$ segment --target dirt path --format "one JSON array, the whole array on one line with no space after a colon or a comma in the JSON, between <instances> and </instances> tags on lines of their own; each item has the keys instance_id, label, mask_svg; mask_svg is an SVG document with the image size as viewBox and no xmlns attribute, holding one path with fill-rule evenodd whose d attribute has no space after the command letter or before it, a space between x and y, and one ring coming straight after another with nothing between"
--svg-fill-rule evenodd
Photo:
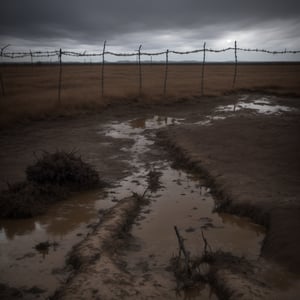
<instances>
[{"instance_id":1,"label":"dirt path","mask_svg":"<svg viewBox=\"0 0 300 300\"><path fill-rule=\"evenodd\" d=\"M138 170L143 165L132 162L126 148L139 153L144 143L152 148L148 154L140 156L143 163L150 166L154 158L167 157L164 149L154 146L139 135L135 140L130 136L115 136L102 134L106 123L118 125L123 119L138 133L141 128L145 129L145 120L156 115L167 117L159 121L168 124L169 120L180 120L161 130L159 126L145 132L155 139L154 133L159 131L158 140L171 154L171 158L199 172L214 189L219 211L227 212L250 217L259 223L267 226L268 230L262 253L264 257L286 267L296 276L262 260L250 263L232 259L217 260L218 271L212 269L219 294L223 292L230 299L247 299L254 296L258 299L268 299L280 295L286 299L297 299L300 290L292 286L298 279L300 263L297 255L300 249L298 232L299 224L299 169L300 154L299 131L300 127L299 116L300 103L298 99L258 95L235 95L217 98L205 98L168 105L121 105L111 108L99 115L84 115L76 118L62 119L33 123L24 127L2 131L0 137L0 168L1 187L5 186L5 181L15 182L23 179L24 170L34 159L33 153L41 150L52 151L59 149L70 150L77 149L84 159L94 165L102 178L114 185L122 180L137 181L132 177L126 177L132 174L138 177ZM135 263L134 254L126 252L136 243L127 236L121 248L127 250L115 256L97 248L100 256L98 261L87 246L82 248L91 259L76 270L73 276L61 289L60 298L73 299L74 294L85 281L91 280L91 287L98 284L91 279L101 277L103 290L87 289L83 295L78 294L79 299L101 297L106 300L121 297L141 299L149 299L153 296L172 299L174 295L164 290L166 277L158 273L150 281L146 274L148 266L130 267L130 259ZM96 229L81 245L91 240L94 245L99 242ZM122 203L136 211L135 204L131 205L131 201L125 200L114 207L118 210ZM115 195L121 197L118 193L119 189L117 185L109 198L114 200ZM120 212L107 219L111 223L116 215L121 216L124 211L121 207ZM182 296L198 299L201 288L193 295ZM139 193L145 188L137 182L135 188ZM279 280L283 275L286 279L282 288ZM129 265L129 269L123 268L124 258ZM113 237L112 247L120 247ZM132 229L133 235L141 229L137 227ZM99 223L97 228L101 231L106 229ZM140 214L140 223L145 218L144 214ZM106 274L106 266L113 266ZM248 290L240 294L246 285ZM114 233L121 231L117 228ZM122 290L125 294L119 295Z\"/></svg>"}]
</instances>

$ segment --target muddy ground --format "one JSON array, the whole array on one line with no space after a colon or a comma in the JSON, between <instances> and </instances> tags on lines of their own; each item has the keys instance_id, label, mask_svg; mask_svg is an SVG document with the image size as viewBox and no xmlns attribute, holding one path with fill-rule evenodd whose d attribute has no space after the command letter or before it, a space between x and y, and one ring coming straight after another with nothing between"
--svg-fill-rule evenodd
<instances>
[{"instance_id":1,"label":"muddy ground","mask_svg":"<svg viewBox=\"0 0 300 300\"><path fill-rule=\"evenodd\" d=\"M299 236L294 234L300 230L300 208L299 204L300 186L300 117L296 115L277 116L253 115L243 112L235 112L233 117L216 122L211 126L202 126L188 125L170 129L161 134L162 140L167 140L167 144L173 145L175 153L180 154L186 158L187 162L207 175L217 195L219 210L249 217L268 228L268 234L262 249L262 254L279 262L295 272L300 272L300 244L298 240Z\"/></svg>"},{"instance_id":2,"label":"muddy ground","mask_svg":"<svg viewBox=\"0 0 300 300\"><path fill-rule=\"evenodd\" d=\"M191 169L203 177L213 191L218 210L248 217L267 228L266 237L261 249L262 259L249 262L220 255L216 260L215 265L211 266L212 282L215 292L211 298L217 297L227 299L277 299L298 299L300 294L295 283L299 282L300 268L299 252L300 206L299 202L300 188L300 100L296 98L257 94L243 95L238 94L219 97L196 98L171 104L147 105L140 103L110 107L104 113L83 115L75 117L48 120L26 124L20 124L14 128L2 130L0 138L1 189L5 187L5 182L14 182L23 180L25 167L34 161L34 153L42 150L53 151L60 149L68 151L76 149L84 159L95 166L101 178L113 185L132 172L135 167L128 162L128 155L121 149L132 144L131 139L114 139L98 132L106 122L117 122L142 119L155 115L179 118L181 122L163 129L155 129L157 146L149 153L143 157L146 163L155 157L168 157L183 167ZM147 277L147 267L145 272L133 274L127 270L122 257L122 250L135 246L131 242L129 221L133 222L132 212L138 213L135 199L127 198L108 211L91 233L78 244L71 253L74 269L69 278L60 287L55 297L65 299L117 299L121 297L125 299L174 299L174 293L168 292L172 278L171 271ZM201 297L201 288L183 297L186 299L208 299ZM261 112L246 104L257 100L261 101L254 104L267 109ZM28 294L14 292L12 298L28 297ZM277 107L278 111L272 114L267 110L270 101L273 108ZM117 217L119 221L106 224L114 220L110 215ZM118 223L119 228L110 229ZM9 293L9 290L2 289L3 293ZM280 275L272 277L270 273ZM284 285L281 279L285 277ZM14 288L14 282L9 283Z\"/></svg>"}]
</instances>

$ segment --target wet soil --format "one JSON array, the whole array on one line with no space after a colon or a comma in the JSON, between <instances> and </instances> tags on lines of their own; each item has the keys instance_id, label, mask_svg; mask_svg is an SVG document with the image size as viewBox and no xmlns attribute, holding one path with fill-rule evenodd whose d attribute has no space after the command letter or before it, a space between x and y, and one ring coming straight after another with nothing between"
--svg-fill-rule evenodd
<instances>
[{"instance_id":1,"label":"wet soil","mask_svg":"<svg viewBox=\"0 0 300 300\"><path fill-rule=\"evenodd\" d=\"M272 295L288 295L290 299L297 299L299 292L294 285L298 282L297 276L272 265L259 257L261 245L264 238L264 229L249 220L232 215L227 212L249 217L261 224L266 225L268 231L263 247L264 256L289 267L289 262L295 261L296 267L292 271L299 270L293 251L299 246L297 238L291 239L290 229L297 225L296 209L299 192L297 165L299 140L296 135L299 123L299 100L294 98L279 98L272 96L263 100L261 95L244 96L232 95L218 98L205 98L154 106L138 104L122 105L108 109L102 115L84 115L74 118L38 122L1 132L0 143L1 178L3 187L5 181L15 182L23 179L24 170L34 159L33 151L76 150L97 169L101 177L112 185L105 194L95 191L79 196L79 200L69 200L50 209L49 213L41 218L17 224L7 220L1 220L1 269L5 270L1 276L0 281L8 285L24 290L33 287L34 275L30 278L25 275L29 270L41 278L38 286L46 290L41 297L47 297L60 287L57 297L72 299L78 294L79 299L100 297L104 299L125 298L149 299L153 296L158 299L214 299L223 292L231 299L241 299L241 291L246 285L249 291L244 293L244 298L258 294L257 298L266 299ZM251 268L234 260L222 264L219 259L214 276L216 291L205 285L186 293L176 293L176 282L168 267L168 260L178 251L173 225L178 225L191 252L198 254L204 247L198 232L204 230L213 248L230 252L236 256L245 256L250 262ZM109 251L102 251L97 232L105 229L102 211L107 208L114 216L113 209L129 203L133 192L143 194L147 186L147 174L151 169L161 172L162 187L153 193L145 192L150 202L140 213L131 226L113 231L113 237L110 241ZM92 253L86 245L87 240L97 244L96 255L85 264L72 270L63 269L67 253L77 244L72 253L79 247L90 257ZM169 162L175 158L184 161L185 166L195 166L196 176L171 167ZM262 115L252 107L242 107L240 102L258 105L277 106L277 111ZM34 245L48 241L53 247L49 247L46 254L37 254ZM158 130L160 145L162 140L169 150L155 144ZM90 282L90 287L82 291L85 281ZM289 219L282 208L282 202L286 203L284 209L288 211ZM219 213L213 213L215 200ZM280 286L281 278L286 278L284 287ZM31 226L28 230L22 229L27 222ZM277 199L281 206L273 206ZM219 169L227 164L227 169ZM99 289L99 277L102 283ZM215 197L210 193L211 187Z\"/></svg>"},{"instance_id":2,"label":"wet soil","mask_svg":"<svg viewBox=\"0 0 300 300\"><path fill-rule=\"evenodd\" d=\"M219 119L212 120L210 125L204 126L187 125L179 128L172 128L165 133L165 137L193 164L206 171L212 182L215 192L222 195L218 203L220 210L250 217L259 223L268 227L268 233L262 251L263 255L281 263L294 272L300 272L300 259L298 254L300 250L299 238L295 234L300 228L299 196L300 192L300 140L299 135L300 129L299 107L299 101L295 100L293 108L288 107L280 112L276 110L280 105L275 105L260 111L254 110L245 112L242 108L247 106L246 102L244 106L237 105L237 111L232 106L230 112L223 106L216 109L220 112ZM270 113L274 108L274 114ZM264 113L268 111L268 116Z\"/></svg>"}]
</instances>

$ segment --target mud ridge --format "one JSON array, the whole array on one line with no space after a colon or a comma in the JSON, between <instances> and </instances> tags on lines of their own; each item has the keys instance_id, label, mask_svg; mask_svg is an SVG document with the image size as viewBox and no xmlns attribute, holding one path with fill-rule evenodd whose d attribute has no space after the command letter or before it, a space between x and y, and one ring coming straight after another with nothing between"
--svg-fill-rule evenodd
<instances>
[{"instance_id":1,"label":"mud ridge","mask_svg":"<svg viewBox=\"0 0 300 300\"><path fill-rule=\"evenodd\" d=\"M177 145L169 137L165 131L161 131L156 134L158 139L157 143L166 148L170 154L171 159L172 158L174 167L186 169L191 172L195 172L205 180L207 184L211 189L211 193L215 196L216 205L215 203L215 211L228 213L237 215L243 217L249 217L256 223L266 227L267 228L269 227L270 213L267 209L265 210L259 210L254 206L245 203L241 205L234 204L233 197L230 192L223 187L222 184L219 184L217 178L212 175L205 166L201 165L201 160L195 159L191 156L183 149Z\"/></svg>"},{"instance_id":2,"label":"mud ridge","mask_svg":"<svg viewBox=\"0 0 300 300\"><path fill-rule=\"evenodd\" d=\"M74 247L68 258L67 263L73 267L73 271L67 281L55 294L51 299L91 299L95 298L108 299L118 299L118 297L131 296L139 292L133 288L131 295L127 295L128 291L122 291L122 289L115 290L116 284L124 284L131 287L132 280L131 276L123 269L123 263L119 257L118 251L124 244L124 237L128 232L132 223L139 212L140 208L148 202L145 199L135 194L131 197L122 199L113 207L104 213L102 218L91 233L80 243ZM102 290L98 290L100 286Z\"/></svg>"}]
</instances>

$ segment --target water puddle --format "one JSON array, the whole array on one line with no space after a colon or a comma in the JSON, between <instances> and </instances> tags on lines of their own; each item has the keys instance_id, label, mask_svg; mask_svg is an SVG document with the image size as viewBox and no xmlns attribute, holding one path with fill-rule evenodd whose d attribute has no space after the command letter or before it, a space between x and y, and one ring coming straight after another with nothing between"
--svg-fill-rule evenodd
<instances>
[{"instance_id":1,"label":"water puddle","mask_svg":"<svg viewBox=\"0 0 300 300\"><path fill-rule=\"evenodd\" d=\"M148 185L147 178L149 171L160 172L161 187L155 192L148 191L147 194L151 200L150 204L143 209L132 228L132 246L122 254L129 272L156 279L157 285L174 294L174 299L217 299L208 285L185 294L175 294L176 285L173 275L167 270L170 259L179 250L173 226L177 226L185 240L186 247L193 254L201 253L203 249L201 229L213 250L219 249L252 259L257 259L260 253L261 243L264 237L264 229L246 219L226 214L214 213L214 201L208 187L198 177L181 170L174 170L167 159L162 159L160 150L155 149L155 129L181 124L184 119L161 116L154 116L147 118L139 118L122 122L113 121L102 126L98 133L114 139L127 139L121 151L126 154L126 161L131 167L127 170L119 170L130 174L113 187L108 189L104 193L96 190L80 194L52 206L46 215L24 220L0 220L0 263L1 269L0 282L19 288L36 286L46 291L43 295L43 299L52 294L68 274L62 271L67 253L91 230L91 224L98 222L98 210L108 208L121 199L135 193L143 194ZM254 105L268 105L268 99L260 99L260 103ZM223 115L215 115L210 121L227 117ZM42 243L48 243L46 248L35 247ZM115 159L119 159L118 154L112 153Z\"/></svg>"},{"instance_id":2,"label":"water puddle","mask_svg":"<svg viewBox=\"0 0 300 300\"><path fill-rule=\"evenodd\" d=\"M148 194L152 201L141 213L132 228L135 247L124 254L124 260L127 264L128 271L150 278L155 278L159 285L174 291L176 285L172 274L166 270L169 265L170 258L177 253L178 245L177 239L173 228L176 224L185 240L186 246L193 255L202 254L203 246L201 231L202 229L213 250L229 251L236 255L243 256L253 259L257 259L260 253L261 243L264 237L264 228L252 223L247 219L224 214L214 213L214 201L208 187L197 177L180 170L173 169L168 160L153 159L149 162L145 156L153 151L149 146L153 145L153 133L147 129L161 128L160 123L155 124L155 120L169 120L163 123L164 126L180 123L181 119L170 120L164 117L155 117L150 119L141 119L128 121L124 123L118 123L108 124L105 131L108 136L115 138L130 138L134 141L131 147L121 149L128 153L129 163L134 166L136 171L122 181L110 194L111 201L117 201L129 195L133 192L143 193L147 186L147 174L151 171L159 172L161 187L158 191ZM194 291L189 295L174 294L175 299L217 299L208 286L204 286L201 290Z\"/></svg>"},{"instance_id":3,"label":"water puddle","mask_svg":"<svg viewBox=\"0 0 300 300\"><path fill-rule=\"evenodd\" d=\"M98 220L98 209L102 209L111 204L102 200L105 197L101 191L90 191L72 197L65 201L55 204L48 210L47 214L33 218L16 220L0 220L0 247L1 251L0 260L1 271L0 278L0 282L14 287L28 289L35 286L44 291L43 298L50 296L60 284L62 280L66 279L67 274L61 270L65 264L65 259L72 246L78 243L92 229L88 226Z\"/></svg>"},{"instance_id":4,"label":"water puddle","mask_svg":"<svg viewBox=\"0 0 300 300\"><path fill-rule=\"evenodd\" d=\"M293 107L281 105L276 104L276 97L272 96L256 97L252 95L243 95L238 98L236 103L228 105L222 106L218 106L215 110L213 116L208 116L203 120L196 122L195 124L206 126L212 125L214 121L220 120L235 116L235 113L240 112L247 111L255 114L270 115L280 115L287 112L296 112L299 110Z\"/></svg>"},{"instance_id":5,"label":"water puddle","mask_svg":"<svg viewBox=\"0 0 300 300\"><path fill-rule=\"evenodd\" d=\"M254 99L248 98L250 97L246 95L241 97L240 97L238 102L237 103L232 105L222 106L217 107L216 111L223 112L234 112L247 109L255 111L255 113L268 115L279 114L286 112L296 111L296 109L291 107L279 105L274 104L271 97L263 97L258 99Z\"/></svg>"},{"instance_id":6,"label":"water puddle","mask_svg":"<svg viewBox=\"0 0 300 300\"><path fill-rule=\"evenodd\" d=\"M123 180L120 187L116 186L105 191L90 191L74 196L67 200L53 205L45 215L28 219L12 220L0 220L0 263L1 269L0 282L14 287L28 289L35 286L44 291L42 295L44 299L51 295L68 276L62 269L65 265L66 256L73 246L79 242L92 230L91 225L99 220L98 211L111 207L115 201L120 189L127 191L127 197L134 191L139 191L137 182L134 187L132 182L139 176L134 172ZM116 122L106 128L107 134L117 138L134 139L134 146L128 149L124 147L124 151L143 153L153 142L143 137L140 133L146 128L156 129L167 125L178 124L179 119L154 117L146 120L142 119L133 120L130 124L120 124ZM138 168L138 159L133 162Z\"/></svg>"}]
</instances>

